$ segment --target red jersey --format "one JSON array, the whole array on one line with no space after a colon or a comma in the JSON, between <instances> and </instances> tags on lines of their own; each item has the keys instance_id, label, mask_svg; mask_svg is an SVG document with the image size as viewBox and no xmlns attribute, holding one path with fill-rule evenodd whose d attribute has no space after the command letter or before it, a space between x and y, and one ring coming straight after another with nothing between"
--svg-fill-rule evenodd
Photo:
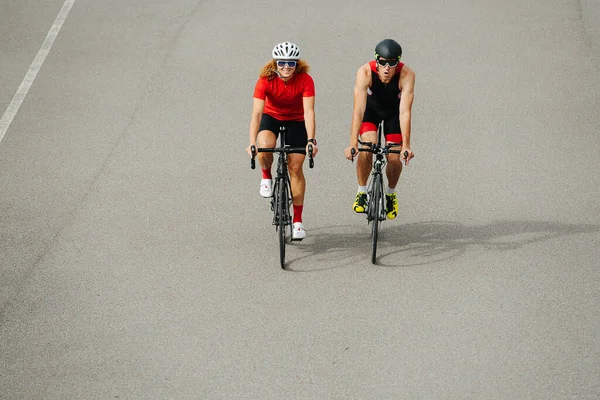
<instances>
[{"instance_id":1,"label":"red jersey","mask_svg":"<svg viewBox=\"0 0 600 400\"><path fill-rule=\"evenodd\" d=\"M282 121L304 121L303 97L311 97L315 96L315 91L314 82L311 76L307 73L299 73L293 75L289 81L285 82L277 76L269 80L263 77L259 78L256 84L254 92L254 97L265 101L264 113Z\"/></svg>"}]
</instances>

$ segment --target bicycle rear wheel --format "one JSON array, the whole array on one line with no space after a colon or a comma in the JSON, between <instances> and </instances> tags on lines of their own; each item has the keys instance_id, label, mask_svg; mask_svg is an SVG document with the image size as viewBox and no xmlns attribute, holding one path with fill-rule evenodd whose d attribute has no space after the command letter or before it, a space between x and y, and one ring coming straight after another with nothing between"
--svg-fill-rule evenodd
<instances>
[{"instance_id":1,"label":"bicycle rear wheel","mask_svg":"<svg viewBox=\"0 0 600 400\"><path fill-rule=\"evenodd\" d=\"M288 199L287 186L283 180L284 179L280 179L278 187L278 204L277 204L279 216L279 224L278 228L279 232L280 262L281 268L284 269L285 267L285 258L286 224L289 218L287 214L288 208Z\"/></svg>"},{"instance_id":2,"label":"bicycle rear wheel","mask_svg":"<svg viewBox=\"0 0 600 400\"><path fill-rule=\"evenodd\" d=\"M379 217L381 210L380 208L381 206L382 187L381 176L376 176L373 182L372 198L370 202L370 207L372 207L372 212L370 215L372 219L371 221L372 225L372 256L371 260L374 265L376 260L378 237L378 231L380 218Z\"/></svg>"}]
</instances>

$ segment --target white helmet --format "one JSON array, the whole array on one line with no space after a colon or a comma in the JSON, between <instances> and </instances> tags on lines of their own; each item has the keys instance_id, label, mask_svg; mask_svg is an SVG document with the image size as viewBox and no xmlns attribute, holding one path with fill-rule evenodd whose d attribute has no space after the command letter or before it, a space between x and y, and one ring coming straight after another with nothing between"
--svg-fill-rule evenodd
<instances>
[{"instance_id":1,"label":"white helmet","mask_svg":"<svg viewBox=\"0 0 600 400\"><path fill-rule=\"evenodd\" d=\"M273 49L272 52L272 58L278 60L284 59L285 60L300 60L300 51L297 45L293 43L289 42L278 43Z\"/></svg>"}]
</instances>

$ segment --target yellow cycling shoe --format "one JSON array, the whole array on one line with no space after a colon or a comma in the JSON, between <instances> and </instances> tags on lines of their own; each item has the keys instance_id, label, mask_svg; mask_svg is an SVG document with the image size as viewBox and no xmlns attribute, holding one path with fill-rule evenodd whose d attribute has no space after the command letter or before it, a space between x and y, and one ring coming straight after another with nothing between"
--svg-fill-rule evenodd
<instances>
[{"instance_id":1,"label":"yellow cycling shoe","mask_svg":"<svg viewBox=\"0 0 600 400\"><path fill-rule=\"evenodd\" d=\"M398 204L397 200L396 193L391 193L393 194L386 194L386 206L387 218L390 219L394 219L397 217L398 213Z\"/></svg>"},{"instance_id":2,"label":"yellow cycling shoe","mask_svg":"<svg viewBox=\"0 0 600 400\"><path fill-rule=\"evenodd\" d=\"M367 193L363 192L358 192L356 196L356 198L353 204L353 210L357 213L364 213L366 212L367 204Z\"/></svg>"}]
</instances>

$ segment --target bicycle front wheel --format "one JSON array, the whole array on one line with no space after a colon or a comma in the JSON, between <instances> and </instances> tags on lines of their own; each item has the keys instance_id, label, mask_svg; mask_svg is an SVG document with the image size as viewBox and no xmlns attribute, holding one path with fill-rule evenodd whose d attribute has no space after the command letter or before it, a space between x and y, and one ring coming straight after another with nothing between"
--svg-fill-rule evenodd
<instances>
[{"instance_id":1,"label":"bicycle front wheel","mask_svg":"<svg viewBox=\"0 0 600 400\"><path fill-rule=\"evenodd\" d=\"M279 216L279 225L278 230L279 236L280 258L280 264L282 269L286 268L285 267L285 249L286 223L289 218L287 214L288 214L288 199L287 186L283 180L280 180L278 187L278 204L277 204Z\"/></svg>"},{"instance_id":2,"label":"bicycle front wheel","mask_svg":"<svg viewBox=\"0 0 600 400\"><path fill-rule=\"evenodd\" d=\"M380 209L382 202L382 187L381 176L376 176L373 182L373 186L372 197L370 203L370 207L372 207L372 215L371 213L372 219L372 259L371 257L372 265L376 263L377 246L378 238L378 231L380 218L379 217L381 211Z\"/></svg>"}]
</instances>

